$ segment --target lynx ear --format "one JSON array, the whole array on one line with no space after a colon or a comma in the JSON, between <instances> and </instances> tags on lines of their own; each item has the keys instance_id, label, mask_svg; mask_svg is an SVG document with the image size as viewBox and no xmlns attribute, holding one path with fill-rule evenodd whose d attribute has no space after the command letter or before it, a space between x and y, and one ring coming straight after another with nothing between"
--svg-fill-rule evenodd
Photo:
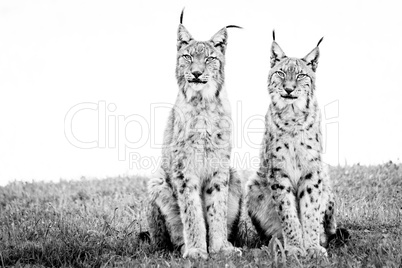
<instances>
[{"instance_id":1,"label":"lynx ear","mask_svg":"<svg viewBox=\"0 0 402 268\"><path fill-rule=\"evenodd\" d=\"M305 56L302 60L305 61L308 66L315 72L317 68L318 64L319 54L319 44L322 42L323 38L321 38L318 43L316 47L310 53Z\"/></svg>"},{"instance_id":2,"label":"lynx ear","mask_svg":"<svg viewBox=\"0 0 402 268\"><path fill-rule=\"evenodd\" d=\"M221 54L225 54L225 52L227 44L227 32L226 27L220 30L211 38L210 42L212 42L213 46L220 50L223 53Z\"/></svg>"},{"instance_id":3,"label":"lynx ear","mask_svg":"<svg viewBox=\"0 0 402 268\"><path fill-rule=\"evenodd\" d=\"M282 59L287 57L284 53L283 51L278 44L274 41L273 42L271 48L271 68L275 66L277 62L281 61Z\"/></svg>"},{"instance_id":4,"label":"lynx ear","mask_svg":"<svg viewBox=\"0 0 402 268\"><path fill-rule=\"evenodd\" d=\"M275 31L273 31L273 42L271 48L271 68L275 66L277 62L281 61L282 59L287 57L283 51L277 43L276 44L275 37Z\"/></svg>"},{"instance_id":5,"label":"lynx ear","mask_svg":"<svg viewBox=\"0 0 402 268\"><path fill-rule=\"evenodd\" d=\"M191 40L193 40L192 36L190 34L185 27L181 24L179 24L177 42L177 49L178 51L184 46L189 44Z\"/></svg>"}]
</instances>

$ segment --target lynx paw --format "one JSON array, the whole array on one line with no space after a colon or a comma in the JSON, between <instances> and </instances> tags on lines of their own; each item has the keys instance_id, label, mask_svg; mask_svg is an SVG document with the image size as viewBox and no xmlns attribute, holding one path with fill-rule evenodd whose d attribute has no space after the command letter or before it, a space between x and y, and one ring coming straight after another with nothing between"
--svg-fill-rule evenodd
<instances>
[{"instance_id":1,"label":"lynx paw","mask_svg":"<svg viewBox=\"0 0 402 268\"><path fill-rule=\"evenodd\" d=\"M214 246L210 246L209 249L209 253L213 254L222 252L225 255L229 255L236 254L240 256L242 255L242 251L238 248L234 247L230 242L226 241L226 242L218 246L212 247Z\"/></svg>"},{"instance_id":2,"label":"lynx paw","mask_svg":"<svg viewBox=\"0 0 402 268\"><path fill-rule=\"evenodd\" d=\"M324 247L320 246L314 246L316 247L311 247L307 249L307 254L308 258L315 258L322 257L326 257L328 256L327 251Z\"/></svg>"},{"instance_id":3,"label":"lynx paw","mask_svg":"<svg viewBox=\"0 0 402 268\"><path fill-rule=\"evenodd\" d=\"M306 252L303 248L297 247L299 246L288 245L285 250L287 256L301 257L305 257L306 256Z\"/></svg>"},{"instance_id":4,"label":"lynx paw","mask_svg":"<svg viewBox=\"0 0 402 268\"><path fill-rule=\"evenodd\" d=\"M205 260L208 259L208 254L206 250L201 248L190 248L184 251L183 258L201 259L199 258L201 258Z\"/></svg>"},{"instance_id":5,"label":"lynx paw","mask_svg":"<svg viewBox=\"0 0 402 268\"><path fill-rule=\"evenodd\" d=\"M230 246L221 248L220 252L222 252L225 256L236 255L240 257L241 255L242 257L242 252L240 248L235 247L231 245Z\"/></svg>"}]
</instances>

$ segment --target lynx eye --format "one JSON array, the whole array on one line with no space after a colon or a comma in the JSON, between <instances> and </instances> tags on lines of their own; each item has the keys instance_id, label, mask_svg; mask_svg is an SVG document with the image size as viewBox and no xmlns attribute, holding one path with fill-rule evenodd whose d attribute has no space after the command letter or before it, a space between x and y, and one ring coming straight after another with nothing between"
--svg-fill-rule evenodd
<instances>
[{"instance_id":1,"label":"lynx eye","mask_svg":"<svg viewBox=\"0 0 402 268\"><path fill-rule=\"evenodd\" d=\"M305 74L301 74L303 73L297 75L297 80L300 80L305 78L306 77L308 76Z\"/></svg>"},{"instance_id":2,"label":"lynx eye","mask_svg":"<svg viewBox=\"0 0 402 268\"><path fill-rule=\"evenodd\" d=\"M283 71L276 71L275 74L277 75L282 79L284 79L286 75L285 74Z\"/></svg>"},{"instance_id":3,"label":"lynx eye","mask_svg":"<svg viewBox=\"0 0 402 268\"><path fill-rule=\"evenodd\" d=\"M205 60L206 63L209 63L215 60L216 58L217 57L209 56L211 57L207 57Z\"/></svg>"},{"instance_id":4,"label":"lynx eye","mask_svg":"<svg viewBox=\"0 0 402 268\"><path fill-rule=\"evenodd\" d=\"M186 60L191 62L192 61L192 57L190 55L186 54L182 55L182 57Z\"/></svg>"}]
</instances>

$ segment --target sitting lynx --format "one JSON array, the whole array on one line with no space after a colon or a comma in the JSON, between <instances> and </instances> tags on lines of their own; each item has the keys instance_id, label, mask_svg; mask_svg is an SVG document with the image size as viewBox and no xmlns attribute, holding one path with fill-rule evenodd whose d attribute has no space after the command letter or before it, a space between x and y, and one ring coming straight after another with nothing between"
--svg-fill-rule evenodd
<instances>
[{"instance_id":1,"label":"sitting lynx","mask_svg":"<svg viewBox=\"0 0 402 268\"><path fill-rule=\"evenodd\" d=\"M257 231L263 239L268 239L274 235L283 238L286 251L290 254L326 254L327 237L335 234L336 230L334 198L331 190L330 181L325 168L321 161L322 145L322 137L320 125L320 114L315 91L315 74L317 67L319 55L318 45L305 57L301 59L287 57L276 42L274 37L271 52L271 68L268 78L268 88L271 98L271 102L266 117L266 129L262 144L260 156L261 160L259 171L248 183L246 200L249 214Z\"/></svg>"},{"instance_id":2,"label":"sitting lynx","mask_svg":"<svg viewBox=\"0 0 402 268\"><path fill-rule=\"evenodd\" d=\"M226 27L217 32L209 41L201 42L194 40L182 24L182 16L178 30L176 77L179 88L177 99L174 107L170 113L164 135L163 158L162 166L159 174L149 181L148 187L150 206L148 217L151 239L156 244L181 248L184 257L201 258L207 259L208 253L229 252L239 251L228 240L229 236L235 233L240 214L240 209L242 200L240 180L233 169L228 168L231 152L231 111L224 85L224 75L225 53L227 42L227 32Z\"/></svg>"}]
</instances>

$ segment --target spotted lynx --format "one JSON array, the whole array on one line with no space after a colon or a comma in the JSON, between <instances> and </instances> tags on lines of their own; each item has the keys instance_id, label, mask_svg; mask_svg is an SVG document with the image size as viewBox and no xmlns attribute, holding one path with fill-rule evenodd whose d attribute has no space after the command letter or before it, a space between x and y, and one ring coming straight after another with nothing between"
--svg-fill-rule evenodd
<instances>
[{"instance_id":1,"label":"spotted lynx","mask_svg":"<svg viewBox=\"0 0 402 268\"><path fill-rule=\"evenodd\" d=\"M276 42L274 33L274 39L271 50L271 68L268 78L268 88L271 99L271 103L265 118L266 130L264 136L260 155L261 163L257 174L248 181L246 201L249 215L255 227L262 239L269 239L274 235L283 238L287 254L326 254L327 241L329 236L335 234L336 226L334 215L334 199L331 189L329 177L321 160L322 148L322 137L320 123L320 113L316 98L315 79L319 55L318 45L303 59L287 57Z\"/></svg>"},{"instance_id":2,"label":"spotted lynx","mask_svg":"<svg viewBox=\"0 0 402 268\"><path fill-rule=\"evenodd\" d=\"M235 235L241 204L241 184L236 172L229 167L229 163L231 152L231 110L224 85L224 75L225 53L227 42L227 28L232 26L227 26L216 33L209 41L201 42L195 40L182 24L181 18L178 33L176 74L179 90L176 102L170 113L164 135L164 144L162 152L163 161L160 173L150 180L148 187L150 199L150 207L148 215L148 219L152 241L157 244L181 249L184 258L208 258L208 254L221 252L228 253L238 251L228 240L229 235Z\"/></svg>"}]
</instances>

